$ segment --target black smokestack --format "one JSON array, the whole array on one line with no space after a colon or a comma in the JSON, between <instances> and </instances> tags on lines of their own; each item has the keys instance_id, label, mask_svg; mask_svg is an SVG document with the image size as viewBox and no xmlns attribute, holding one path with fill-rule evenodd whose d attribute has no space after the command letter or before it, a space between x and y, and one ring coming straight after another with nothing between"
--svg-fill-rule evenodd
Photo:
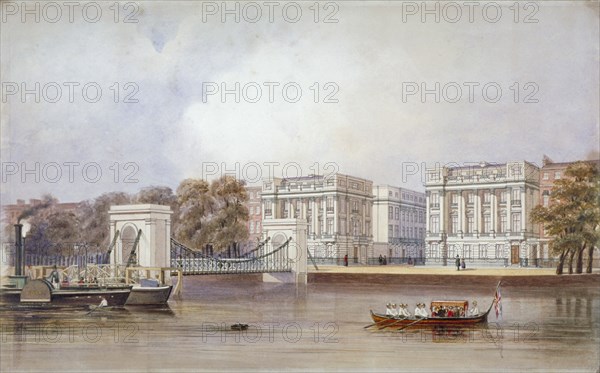
<instances>
[{"instance_id":1,"label":"black smokestack","mask_svg":"<svg viewBox=\"0 0 600 373\"><path fill-rule=\"evenodd\" d=\"M15 235L16 239L15 244L15 276L23 276L24 272L24 248L22 236L22 230L23 224L15 224Z\"/></svg>"}]
</instances>

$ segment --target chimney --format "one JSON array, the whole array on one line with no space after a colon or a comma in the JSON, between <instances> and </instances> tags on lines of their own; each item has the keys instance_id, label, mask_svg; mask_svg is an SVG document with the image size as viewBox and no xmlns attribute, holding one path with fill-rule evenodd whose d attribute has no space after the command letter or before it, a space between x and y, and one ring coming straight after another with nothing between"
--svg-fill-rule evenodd
<instances>
[{"instance_id":1,"label":"chimney","mask_svg":"<svg viewBox=\"0 0 600 373\"><path fill-rule=\"evenodd\" d=\"M15 244L15 276L24 276L24 249L22 237L22 230L23 224L15 224L15 235L16 239Z\"/></svg>"}]
</instances>

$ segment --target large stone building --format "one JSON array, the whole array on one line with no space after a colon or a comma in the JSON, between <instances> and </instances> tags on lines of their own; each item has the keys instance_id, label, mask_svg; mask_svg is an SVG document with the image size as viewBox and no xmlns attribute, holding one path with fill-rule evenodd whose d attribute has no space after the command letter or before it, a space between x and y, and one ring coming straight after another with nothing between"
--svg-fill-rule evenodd
<instances>
[{"instance_id":1,"label":"large stone building","mask_svg":"<svg viewBox=\"0 0 600 373\"><path fill-rule=\"evenodd\" d=\"M321 261L340 264L347 253L350 262L367 263L367 259L373 257L372 220L373 197L372 192L372 181L342 174L334 174L329 176L314 175L293 178L265 180L262 187L262 217L266 225L266 220L291 218L302 219L308 221L308 248L311 255ZM263 231L263 236L268 236L268 232Z\"/></svg>"},{"instance_id":2,"label":"large stone building","mask_svg":"<svg viewBox=\"0 0 600 373\"><path fill-rule=\"evenodd\" d=\"M500 164L491 164L483 163L474 166L454 167L436 167L426 171L427 226L426 243L426 254L428 265L437 263L445 265L457 255L469 261L476 261L480 263L533 265L539 256L539 227L530 222L530 212L539 200L539 168L533 164L523 161Z\"/></svg>"},{"instance_id":3,"label":"large stone building","mask_svg":"<svg viewBox=\"0 0 600 373\"><path fill-rule=\"evenodd\" d=\"M410 258L422 263L424 259L425 237L426 225L425 221L426 215L425 193L415 191L403 188L385 185L373 186L374 201L373 206L373 229L374 251L375 256L383 255L388 257L390 263L405 262Z\"/></svg>"}]
</instances>

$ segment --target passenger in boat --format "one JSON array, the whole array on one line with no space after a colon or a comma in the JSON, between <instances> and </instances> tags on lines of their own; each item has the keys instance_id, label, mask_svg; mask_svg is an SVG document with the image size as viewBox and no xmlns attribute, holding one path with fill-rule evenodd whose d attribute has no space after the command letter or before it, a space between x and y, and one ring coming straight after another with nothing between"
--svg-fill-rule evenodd
<instances>
[{"instance_id":1,"label":"passenger in boat","mask_svg":"<svg viewBox=\"0 0 600 373\"><path fill-rule=\"evenodd\" d=\"M432 317L437 317L438 315L438 307L436 306L435 305L432 309Z\"/></svg>"},{"instance_id":2,"label":"passenger in boat","mask_svg":"<svg viewBox=\"0 0 600 373\"><path fill-rule=\"evenodd\" d=\"M476 316L480 314L480 312L477 306L477 301L473 301L472 306L473 304L473 308L469 310L470 315L472 316Z\"/></svg>"},{"instance_id":3,"label":"passenger in boat","mask_svg":"<svg viewBox=\"0 0 600 373\"><path fill-rule=\"evenodd\" d=\"M446 308L443 306L441 306L438 311L438 316L441 317L446 317Z\"/></svg>"},{"instance_id":4,"label":"passenger in boat","mask_svg":"<svg viewBox=\"0 0 600 373\"><path fill-rule=\"evenodd\" d=\"M103 297L98 307L107 307L108 305L108 304L107 300Z\"/></svg>"},{"instance_id":5,"label":"passenger in boat","mask_svg":"<svg viewBox=\"0 0 600 373\"><path fill-rule=\"evenodd\" d=\"M466 311L465 313L465 308L461 308L463 307L459 308L460 310L460 317L465 317Z\"/></svg>"},{"instance_id":6,"label":"passenger in boat","mask_svg":"<svg viewBox=\"0 0 600 373\"><path fill-rule=\"evenodd\" d=\"M455 315L454 311L454 307L449 307L447 314L447 317L454 317Z\"/></svg>"},{"instance_id":7,"label":"passenger in boat","mask_svg":"<svg viewBox=\"0 0 600 373\"><path fill-rule=\"evenodd\" d=\"M84 277L80 277L78 283L79 284L81 285L84 284Z\"/></svg>"}]
</instances>

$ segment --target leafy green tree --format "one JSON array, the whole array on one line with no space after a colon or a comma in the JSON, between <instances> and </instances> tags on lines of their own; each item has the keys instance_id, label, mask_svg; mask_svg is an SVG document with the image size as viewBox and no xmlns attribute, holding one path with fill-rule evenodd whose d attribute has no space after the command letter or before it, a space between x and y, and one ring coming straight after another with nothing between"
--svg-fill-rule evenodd
<instances>
[{"instance_id":1,"label":"leafy green tree","mask_svg":"<svg viewBox=\"0 0 600 373\"><path fill-rule=\"evenodd\" d=\"M573 261L576 260L576 273L583 273L583 256L587 247L588 252L588 264L585 272L591 273L593 256L593 252L598 243L600 218L599 203L599 177L598 166L592 162L576 162L568 167L563 178L555 181L550 198L549 207L537 206L533 209L531 216L532 221L543 225L548 235L552 237L550 243L553 253L559 256L556 274L562 274L565 261L568 257L569 273L573 273Z\"/></svg>"},{"instance_id":2,"label":"leafy green tree","mask_svg":"<svg viewBox=\"0 0 600 373\"><path fill-rule=\"evenodd\" d=\"M210 242L210 227L209 221L216 209L216 205L214 200L210 193L210 189L209 185L206 181L198 179L185 179L180 184L177 189L176 193L179 206L179 222L178 226L174 231L176 238L183 243L191 247L202 247Z\"/></svg>"},{"instance_id":3,"label":"leafy green tree","mask_svg":"<svg viewBox=\"0 0 600 373\"><path fill-rule=\"evenodd\" d=\"M195 179L187 179L182 182L177 189L177 196L179 204L179 223L175 232L177 239L189 246L199 248L204 247L209 244L213 245L216 252L221 252L236 247L237 243L247 239L249 234L246 225L249 216L247 208L244 203L249 199L243 182L229 176L225 176L213 181L211 184L203 180Z\"/></svg>"},{"instance_id":4,"label":"leafy green tree","mask_svg":"<svg viewBox=\"0 0 600 373\"><path fill-rule=\"evenodd\" d=\"M77 211L77 218L79 222L79 228L81 232L85 232L85 241L90 244L99 246L106 250L110 244L111 239L109 231L110 221L108 212L111 205L120 205L132 203L133 197L127 193L121 192L109 192L101 195L92 200L84 201L79 204Z\"/></svg>"}]
</instances>

